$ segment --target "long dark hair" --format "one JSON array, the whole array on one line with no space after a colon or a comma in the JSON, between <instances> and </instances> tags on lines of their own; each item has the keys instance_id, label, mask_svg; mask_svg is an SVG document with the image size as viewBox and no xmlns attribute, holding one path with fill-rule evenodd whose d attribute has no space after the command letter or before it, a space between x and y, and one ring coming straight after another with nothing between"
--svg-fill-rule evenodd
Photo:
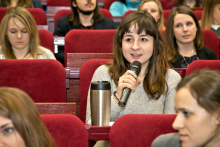
<instances>
[{"instance_id":1,"label":"long dark hair","mask_svg":"<svg viewBox=\"0 0 220 147\"><path fill-rule=\"evenodd\" d=\"M185 6L181 6L179 7L175 7L172 9L170 14L168 18L165 33L165 37L167 40L166 42L168 61L173 62L175 62L178 58L179 53L178 49L178 45L177 45L175 36L174 35L173 29L174 23L174 17L178 14L184 14L188 15L192 17L196 25L197 29L196 35L194 41L195 49L197 50L201 50L204 46L204 40L202 31L199 24L196 16L194 12L189 7Z\"/></svg>"},{"instance_id":2,"label":"long dark hair","mask_svg":"<svg viewBox=\"0 0 220 147\"><path fill-rule=\"evenodd\" d=\"M72 15L70 15L69 21L73 23L73 25L77 28L79 28L79 18L78 14L77 7L73 7L73 4L71 3L75 2L76 4L76 0L71 0L70 3L70 4L72 11ZM102 21L103 19L103 17L99 9L98 4L96 1L96 8L94 9L94 13L93 18L95 23L98 22Z\"/></svg>"},{"instance_id":3,"label":"long dark hair","mask_svg":"<svg viewBox=\"0 0 220 147\"><path fill-rule=\"evenodd\" d=\"M109 73L114 81L116 85L118 85L119 77L120 77L129 69L130 65L130 64L124 57L122 51L122 40L125 33L129 32L130 26L134 25L138 28L137 33L139 34L143 31L147 34L148 34L154 38L153 50L153 54L149 60L149 64L147 68L146 69L146 74L143 83L144 89L147 94L149 97L149 99L159 99L160 96L167 93L167 83L165 78L167 71L168 66L167 62L166 53L164 45L164 41L162 35L158 29L155 19L147 12L141 12L137 11L130 14L123 19L118 28L115 34L113 48L113 62L106 63L109 67Z\"/></svg>"}]
</instances>

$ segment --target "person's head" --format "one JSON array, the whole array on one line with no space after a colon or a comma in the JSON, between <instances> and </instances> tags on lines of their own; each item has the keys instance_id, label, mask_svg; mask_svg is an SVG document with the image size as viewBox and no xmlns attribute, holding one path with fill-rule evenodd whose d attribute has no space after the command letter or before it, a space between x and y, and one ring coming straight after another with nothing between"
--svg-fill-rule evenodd
<instances>
[{"instance_id":1,"label":"person's head","mask_svg":"<svg viewBox=\"0 0 220 147\"><path fill-rule=\"evenodd\" d=\"M175 7L172 9L167 21L167 25L166 27L165 34L167 41L168 60L172 62L176 62L179 53L179 49L180 45L193 44L194 45L196 50L201 50L203 47L203 34L195 14L189 7L183 6L179 6L181 7Z\"/></svg>"},{"instance_id":2,"label":"person's head","mask_svg":"<svg viewBox=\"0 0 220 147\"><path fill-rule=\"evenodd\" d=\"M70 2L71 8L73 13L70 18L69 21L73 22L73 24L75 27L79 27L79 13L80 13L84 15L90 15L94 14L93 15L94 22L98 22L102 20L103 18L98 6L97 0L71 0Z\"/></svg>"},{"instance_id":3,"label":"person's head","mask_svg":"<svg viewBox=\"0 0 220 147\"><path fill-rule=\"evenodd\" d=\"M37 51L39 44L39 39L37 27L34 19L28 10L22 7L13 7L8 10L3 18L1 22L0 29L1 34L0 35L0 41L1 49L6 59L16 59L14 52L15 51L23 50L28 50L28 54L29 52L35 60L37 57Z\"/></svg>"},{"instance_id":4,"label":"person's head","mask_svg":"<svg viewBox=\"0 0 220 147\"><path fill-rule=\"evenodd\" d=\"M204 8L201 21L201 28L204 29L211 29L211 25L213 24L220 25L220 0L207 0L205 1L204 2Z\"/></svg>"},{"instance_id":5,"label":"person's head","mask_svg":"<svg viewBox=\"0 0 220 147\"><path fill-rule=\"evenodd\" d=\"M216 71L208 70L203 70L199 71L196 71L191 74L187 76L178 84L177 88L177 92L175 96L175 108L177 111L177 115L175 120L173 123L173 128L178 130L180 140L182 144L182 147L187 147L191 146L195 147L208 146L218 146L220 142L220 89L220 72Z\"/></svg>"},{"instance_id":6,"label":"person's head","mask_svg":"<svg viewBox=\"0 0 220 147\"><path fill-rule=\"evenodd\" d=\"M200 7L201 1L202 0L194 0L194 5L192 6L188 5L190 4L187 5L186 0L174 0L177 2L177 6L179 6L186 5L192 8L195 7ZM192 2L192 1L191 0L191 2Z\"/></svg>"},{"instance_id":7,"label":"person's head","mask_svg":"<svg viewBox=\"0 0 220 147\"><path fill-rule=\"evenodd\" d=\"M138 7L138 11L146 11L152 15L156 21L158 26L159 30L165 30L164 24L164 20L163 9L160 1L158 0L142 0L139 6Z\"/></svg>"},{"instance_id":8,"label":"person's head","mask_svg":"<svg viewBox=\"0 0 220 147\"><path fill-rule=\"evenodd\" d=\"M33 0L18 0L17 6L19 7L30 8L34 8L32 1ZM0 7L2 7L2 2L5 2L7 6L7 7L11 7L11 1L13 0L0 0Z\"/></svg>"},{"instance_id":9,"label":"person's head","mask_svg":"<svg viewBox=\"0 0 220 147\"><path fill-rule=\"evenodd\" d=\"M2 87L0 89L0 145L11 147L17 146L22 147L52 147L54 146L54 142L51 136L43 122L35 105L31 98L23 91L16 88Z\"/></svg>"},{"instance_id":10,"label":"person's head","mask_svg":"<svg viewBox=\"0 0 220 147\"><path fill-rule=\"evenodd\" d=\"M115 34L113 46L113 63L110 69L110 73L113 72L112 78L116 84L120 76L122 76L127 69L129 69L131 63L136 60L142 63L142 70L146 70L146 75L144 81L147 84L143 84L149 96L155 98L155 93L159 92L160 94L165 91L162 87L166 84L163 80L158 82L151 83L152 79L158 80L155 75L160 74L165 75L167 67L166 52L165 53L164 43L162 35L158 29L155 19L147 12L142 12L136 11L126 16L119 25L119 26ZM148 84L152 86L150 90L149 88ZM158 87L160 82L162 86Z\"/></svg>"}]
</instances>

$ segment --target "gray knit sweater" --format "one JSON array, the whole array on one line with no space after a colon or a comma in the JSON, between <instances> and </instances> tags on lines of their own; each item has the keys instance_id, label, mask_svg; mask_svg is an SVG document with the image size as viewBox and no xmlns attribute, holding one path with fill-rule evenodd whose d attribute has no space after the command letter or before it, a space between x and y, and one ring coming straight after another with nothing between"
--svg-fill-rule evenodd
<instances>
[{"instance_id":1,"label":"gray knit sweater","mask_svg":"<svg viewBox=\"0 0 220 147\"><path fill-rule=\"evenodd\" d=\"M169 68L167 74L166 78L168 86L168 92L166 95L162 95L158 100L149 100L149 99L143 87L143 83L139 84L136 88L136 89L132 91L126 105L127 106L123 108L119 106L118 105L113 99L113 92L117 90L117 88L114 82L111 78L108 72L108 67L104 65L103 65L98 68L97 69L94 74L91 82L96 81L109 81L111 85L111 113L110 122L114 121L121 116L127 114L173 114L175 113L174 104L174 96L176 92L176 87L179 82L181 79L180 75L175 71ZM86 120L85 124L91 124L90 100L90 91L89 89L87 100ZM97 145L96 143L96 146L105 146L104 144L102 145ZM106 143L106 140L105 142L102 143ZM102 142L97 142L100 143Z\"/></svg>"}]
</instances>

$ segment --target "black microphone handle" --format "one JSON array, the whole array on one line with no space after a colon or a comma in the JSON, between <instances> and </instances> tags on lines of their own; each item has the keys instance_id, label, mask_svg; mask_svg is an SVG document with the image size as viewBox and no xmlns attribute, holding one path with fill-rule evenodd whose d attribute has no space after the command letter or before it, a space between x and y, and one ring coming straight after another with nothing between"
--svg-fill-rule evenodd
<instances>
[{"instance_id":1,"label":"black microphone handle","mask_svg":"<svg viewBox=\"0 0 220 147\"><path fill-rule=\"evenodd\" d=\"M131 91L131 89L126 87L127 88L124 88L120 99L118 105L121 107L125 107L126 104Z\"/></svg>"}]
</instances>

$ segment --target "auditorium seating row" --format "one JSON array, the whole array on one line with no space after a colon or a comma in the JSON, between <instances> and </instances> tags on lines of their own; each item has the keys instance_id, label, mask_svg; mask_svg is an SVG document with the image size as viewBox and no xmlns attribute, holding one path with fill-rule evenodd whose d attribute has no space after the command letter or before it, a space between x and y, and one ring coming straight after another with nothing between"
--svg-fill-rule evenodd
<instances>
[{"instance_id":1,"label":"auditorium seating row","mask_svg":"<svg viewBox=\"0 0 220 147\"><path fill-rule=\"evenodd\" d=\"M49 30L52 34L54 31L54 29L56 25L58 18L65 16L72 13L72 11L69 6L68 8L61 7L53 8L55 7L50 8L49 6L48 10L48 14L46 15L44 11L42 9L38 8L27 8L28 10L33 16L37 24L39 29L44 29ZM137 11L135 10L130 10L125 13L123 17L112 17L111 13L106 9L100 9L101 12L105 17L113 19L115 23L120 23L123 18L132 12ZM2 19L9 8L0 8L0 23ZM165 22L164 21L166 27L167 20L171 10L163 10ZM201 21L201 15L202 17L203 10L198 10L194 11L199 21L200 19Z\"/></svg>"},{"instance_id":2,"label":"auditorium seating row","mask_svg":"<svg viewBox=\"0 0 220 147\"><path fill-rule=\"evenodd\" d=\"M130 147L135 146L150 147L153 140L159 135L167 133L176 132L172 127L172 123L174 120L176 115L147 114L130 114L122 116L116 120L112 126L101 127L95 126L85 125L80 119L73 115L63 114L49 114L45 115L41 115L42 119L52 136L57 146L55 147L92 147L96 140L110 140L110 146L115 147L129 146Z\"/></svg>"}]
</instances>

